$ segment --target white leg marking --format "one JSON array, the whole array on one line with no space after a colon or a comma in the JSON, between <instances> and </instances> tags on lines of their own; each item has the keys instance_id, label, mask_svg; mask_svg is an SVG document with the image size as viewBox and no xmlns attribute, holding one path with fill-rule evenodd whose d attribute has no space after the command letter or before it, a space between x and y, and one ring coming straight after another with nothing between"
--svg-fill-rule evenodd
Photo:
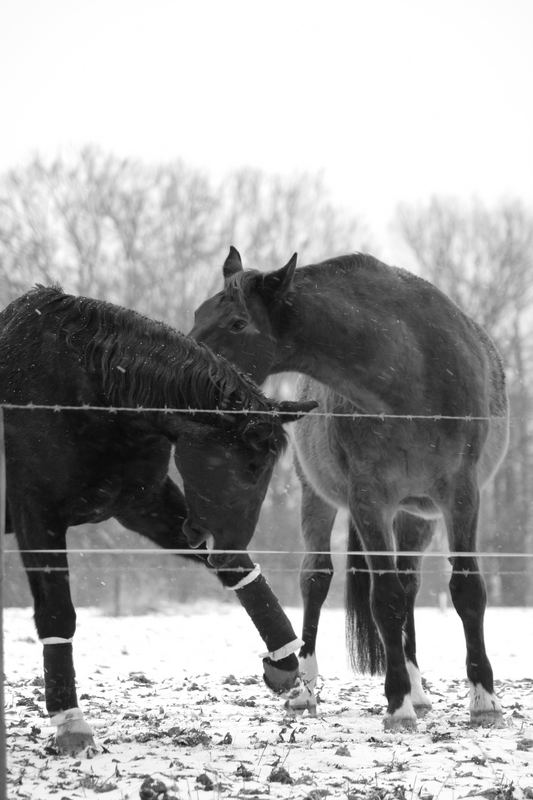
<instances>
[{"instance_id":1,"label":"white leg marking","mask_svg":"<svg viewBox=\"0 0 533 800\"><path fill-rule=\"evenodd\" d=\"M56 737L56 741L59 751L64 754L74 755L89 746L94 746L94 742L92 729L85 720L81 709L76 707L70 709L64 710L56 714L50 719L50 723L57 727Z\"/></svg>"},{"instance_id":2,"label":"white leg marking","mask_svg":"<svg viewBox=\"0 0 533 800\"><path fill-rule=\"evenodd\" d=\"M411 691L410 695L412 703L415 708L420 708L429 710L431 707L431 702L422 685L421 674L417 666L406 658L406 664L411 686Z\"/></svg>"},{"instance_id":3,"label":"white leg marking","mask_svg":"<svg viewBox=\"0 0 533 800\"><path fill-rule=\"evenodd\" d=\"M299 685L296 686L286 704L287 708L297 711L302 711L307 709L311 715L316 715L316 707L317 703L315 693L318 674L318 666L316 654L299 658L299 668L300 674Z\"/></svg>"},{"instance_id":4,"label":"white leg marking","mask_svg":"<svg viewBox=\"0 0 533 800\"><path fill-rule=\"evenodd\" d=\"M226 588L231 590L236 591L243 588L251 583L258 578L261 572L260 564L255 564L253 570L247 574L237 583L235 585L226 587Z\"/></svg>"},{"instance_id":5,"label":"white leg marking","mask_svg":"<svg viewBox=\"0 0 533 800\"><path fill-rule=\"evenodd\" d=\"M487 692L481 684L474 684L470 683L470 713L472 720L481 719L485 719L489 720L492 717L499 717L502 713L502 709L498 698L493 694Z\"/></svg>"},{"instance_id":6,"label":"white leg marking","mask_svg":"<svg viewBox=\"0 0 533 800\"><path fill-rule=\"evenodd\" d=\"M43 645L50 645L59 644L72 643L73 638L54 637L46 637L40 640Z\"/></svg>"},{"instance_id":7,"label":"white leg marking","mask_svg":"<svg viewBox=\"0 0 533 800\"><path fill-rule=\"evenodd\" d=\"M410 695L406 695L402 704L393 714L386 714L383 724L385 730L394 730L405 729L416 730L417 724L417 719L414 707Z\"/></svg>"}]
</instances>

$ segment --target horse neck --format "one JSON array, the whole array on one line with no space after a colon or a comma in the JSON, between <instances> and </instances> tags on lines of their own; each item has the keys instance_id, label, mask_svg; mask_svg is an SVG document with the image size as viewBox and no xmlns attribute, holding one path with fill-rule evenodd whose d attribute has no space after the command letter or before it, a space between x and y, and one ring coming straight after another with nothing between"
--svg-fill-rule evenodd
<instances>
[{"instance_id":1,"label":"horse neck","mask_svg":"<svg viewBox=\"0 0 533 800\"><path fill-rule=\"evenodd\" d=\"M205 412L221 409L251 408L266 405L266 400L247 383L246 379L199 344L179 335L174 339L164 339L150 343L150 339L146 336L147 344L140 336L135 342L135 346L122 347L118 338L113 342L102 340L94 342L90 362L99 371L103 390L112 405L129 407L172 408L194 409ZM205 421L212 425L223 424L220 415L208 414L205 419L200 413L196 421Z\"/></svg>"},{"instance_id":2,"label":"horse neck","mask_svg":"<svg viewBox=\"0 0 533 800\"><path fill-rule=\"evenodd\" d=\"M295 291L279 331L274 361L271 371L275 373L286 371L300 372L322 383L363 409L377 413L389 413L392 409L383 397L381 391L372 388L372 377L363 358L360 362L355 354L354 344L357 340L358 332L368 330L368 314L359 305L352 286L348 282L333 290L327 281L328 275L324 273L324 292L316 280L296 282ZM305 276L305 268L299 271Z\"/></svg>"}]
</instances>

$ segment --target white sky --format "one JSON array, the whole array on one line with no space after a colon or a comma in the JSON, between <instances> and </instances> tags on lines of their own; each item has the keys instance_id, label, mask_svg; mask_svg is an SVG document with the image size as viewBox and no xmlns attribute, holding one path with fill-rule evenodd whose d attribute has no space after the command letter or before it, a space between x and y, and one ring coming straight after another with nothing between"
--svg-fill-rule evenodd
<instances>
[{"instance_id":1,"label":"white sky","mask_svg":"<svg viewBox=\"0 0 533 800\"><path fill-rule=\"evenodd\" d=\"M270 171L322 170L335 200L365 217L371 229L383 230L398 201L422 201L434 193L470 198L474 194L489 202L511 194L533 204L533 0L269 0L2 0L0 7L0 170L16 165L36 150L46 154L87 143L99 144L119 155L133 155L155 161L180 157L217 175L239 165L259 166Z\"/></svg>"}]
</instances>

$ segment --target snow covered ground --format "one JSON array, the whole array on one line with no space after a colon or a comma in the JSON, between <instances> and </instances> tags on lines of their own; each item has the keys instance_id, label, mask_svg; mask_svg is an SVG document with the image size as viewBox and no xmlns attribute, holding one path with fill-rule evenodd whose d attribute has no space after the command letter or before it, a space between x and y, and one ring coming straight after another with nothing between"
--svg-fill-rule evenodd
<instances>
[{"instance_id":1,"label":"snow covered ground","mask_svg":"<svg viewBox=\"0 0 533 800\"><path fill-rule=\"evenodd\" d=\"M36 640L30 609L9 609L4 613L9 798L74 800L104 795L111 800L141 797L145 800L233 798L331 798L383 800L485 798L509 800L533 796L533 609L489 609L486 618L486 640L506 718L500 729L469 728L462 629L454 610L419 609L417 613L419 662L435 706L419 724L417 733L385 733L382 728L384 703L382 679L352 675L345 660L343 611L339 609L324 609L317 648L322 679L318 717L287 717L281 700L271 695L262 682L260 653L264 648L245 612L236 602L175 607L159 615L122 618L103 617L97 610L79 609L75 649L80 703L97 733L97 749L73 758L55 756L43 703L40 646ZM301 609L288 610L297 631L301 622Z\"/></svg>"}]
</instances>

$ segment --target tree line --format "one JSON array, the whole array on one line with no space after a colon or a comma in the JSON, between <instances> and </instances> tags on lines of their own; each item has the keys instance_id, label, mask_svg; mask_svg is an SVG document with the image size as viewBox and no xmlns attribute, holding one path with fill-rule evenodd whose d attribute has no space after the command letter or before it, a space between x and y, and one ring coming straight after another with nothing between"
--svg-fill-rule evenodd
<instances>
[{"instance_id":1,"label":"tree line","mask_svg":"<svg viewBox=\"0 0 533 800\"><path fill-rule=\"evenodd\" d=\"M38 157L0 177L0 301L2 307L36 283L61 284L65 291L120 303L184 331L191 329L194 307L221 286L221 265L231 243L239 247L249 268L276 269L297 249L302 264L357 250L381 255L364 222L333 202L321 174L281 177L253 169L236 170L217 183L208 175L181 162L152 165L87 148L71 157L46 161ZM507 374L512 414L511 440L508 458L484 500L479 549L501 552L533 552L531 486L531 315L533 215L519 200L505 200L491 209L476 201L467 206L446 198L433 198L421 206L399 206L394 222L396 233L409 254L409 263L399 264L431 280L487 330L502 352ZM198 596L198 568L148 552L146 556L71 555L73 597L78 604L99 604L116 611L141 610ZM301 550L298 513L298 488L289 451L278 463L251 547L261 550ZM491 601L506 604L532 603L531 562L503 557L484 561ZM84 526L69 533L69 545L76 548L152 547L112 521L98 526ZM283 602L298 604L298 555L257 557ZM30 603L18 558L9 555L7 565L8 603ZM267 393L291 393L290 376L268 381ZM428 603L440 589L441 579L428 574L422 591ZM202 596L225 596L210 575L202 579ZM345 548L342 514L333 539L339 549ZM340 602L343 582L336 579L331 600Z\"/></svg>"}]
</instances>

